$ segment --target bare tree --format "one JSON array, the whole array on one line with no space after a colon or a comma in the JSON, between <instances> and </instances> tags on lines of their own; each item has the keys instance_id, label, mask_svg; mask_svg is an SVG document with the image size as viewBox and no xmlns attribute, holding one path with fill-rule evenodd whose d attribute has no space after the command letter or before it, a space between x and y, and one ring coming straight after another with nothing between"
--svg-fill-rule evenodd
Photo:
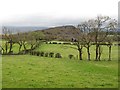
<instances>
[{"instance_id":1,"label":"bare tree","mask_svg":"<svg viewBox=\"0 0 120 90\"><path fill-rule=\"evenodd\" d=\"M38 41L35 33L29 33L28 35L29 39L27 41L29 45L30 43L31 47L30 46L31 50L37 45L39 40Z\"/></svg>"},{"instance_id":2,"label":"bare tree","mask_svg":"<svg viewBox=\"0 0 120 90\"><path fill-rule=\"evenodd\" d=\"M27 41L29 38L27 34L28 33L22 33L21 35L22 39L22 43L24 48L25 54L27 49L27 43L28 45Z\"/></svg>"},{"instance_id":3,"label":"bare tree","mask_svg":"<svg viewBox=\"0 0 120 90\"><path fill-rule=\"evenodd\" d=\"M13 43L14 37L14 36L11 30L10 30L6 27L2 27L3 38L5 41L5 49L6 53L10 53L9 54L13 52L12 50L14 42ZM8 50L9 50L9 51L8 52Z\"/></svg>"},{"instance_id":4,"label":"bare tree","mask_svg":"<svg viewBox=\"0 0 120 90\"><path fill-rule=\"evenodd\" d=\"M12 50L14 42L13 43L14 38L14 34L13 36L12 32L9 32L9 41L8 41L10 49L9 47L9 53L10 53L14 52Z\"/></svg>"},{"instance_id":5,"label":"bare tree","mask_svg":"<svg viewBox=\"0 0 120 90\"><path fill-rule=\"evenodd\" d=\"M18 33L14 35L14 42L18 44L19 46L19 50L18 51L20 52L23 45L23 38L22 33L19 33L18 31Z\"/></svg>"},{"instance_id":6,"label":"bare tree","mask_svg":"<svg viewBox=\"0 0 120 90\"><path fill-rule=\"evenodd\" d=\"M44 37L43 33L38 32L40 33L36 32L29 32L28 35L28 41L27 39L28 44L32 45L31 46L31 50L35 49L37 47L41 44L42 40L43 36Z\"/></svg>"},{"instance_id":7,"label":"bare tree","mask_svg":"<svg viewBox=\"0 0 120 90\"><path fill-rule=\"evenodd\" d=\"M95 19L89 20L89 24L90 23L92 28L91 29L94 34L94 40L96 47L96 56L95 60L100 60L101 54L101 50L100 46L103 41L104 43L104 41L107 36L109 31L111 30L115 30L116 29L117 21L114 19L109 18L111 17L105 16L99 16Z\"/></svg>"},{"instance_id":8,"label":"bare tree","mask_svg":"<svg viewBox=\"0 0 120 90\"><path fill-rule=\"evenodd\" d=\"M4 47L3 49L2 45L0 45L0 54L4 54L5 52Z\"/></svg>"},{"instance_id":9,"label":"bare tree","mask_svg":"<svg viewBox=\"0 0 120 90\"><path fill-rule=\"evenodd\" d=\"M82 56L83 53L82 50L84 46L84 44L82 40L83 33L82 33L80 28L81 28L79 24L77 27L78 28L73 30L76 30L77 34L73 36L75 38L72 38L72 41L75 43L73 44L77 46L77 49L79 53L79 59L82 60L83 59Z\"/></svg>"},{"instance_id":10,"label":"bare tree","mask_svg":"<svg viewBox=\"0 0 120 90\"><path fill-rule=\"evenodd\" d=\"M78 28L79 28L81 32L80 37L81 37L81 41L84 46L87 50L88 55L88 59L90 62L90 47L92 44L93 34L91 32L91 26L89 22L84 22L80 24L79 23Z\"/></svg>"},{"instance_id":11,"label":"bare tree","mask_svg":"<svg viewBox=\"0 0 120 90\"><path fill-rule=\"evenodd\" d=\"M8 48L9 36L9 29L6 28L8 27L2 27L3 38L5 42L5 53L8 53Z\"/></svg>"},{"instance_id":12,"label":"bare tree","mask_svg":"<svg viewBox=\"0 0 120 90\"><path fill-rule=\"evenodd\" d=\"M114 41L117 35L116 34L115 32L113 35L108 35L106 38L107 45L109 49L108 48L109 52L108 50L109 53L108 57L108 61L112 61L111 60L112 46Z\"/></svg>"}]
</instances>

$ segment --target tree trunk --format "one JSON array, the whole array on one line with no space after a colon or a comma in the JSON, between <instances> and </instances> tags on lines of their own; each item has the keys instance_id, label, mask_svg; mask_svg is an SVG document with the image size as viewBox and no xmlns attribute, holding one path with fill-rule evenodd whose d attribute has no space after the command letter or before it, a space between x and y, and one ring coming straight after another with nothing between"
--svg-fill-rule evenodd
<instances>
[{"instance_id":1,"label":"tree trunk","mask_svg":"<svg viewBox=\"0 0 120 90\"><path fill-rule=\"evenodd\" d=\"M3 49L0 45L1 49L0 54L4 54L4 50L5 52L4 47Z\"/></svg>"},{"instance_id":2,"label":"tree trunk","mask_svg":"<svg viewBox=\"0 0 120 90\"><path fill-rule=\"evenodd\" d=\"M79 59L82 60L82 49L77 50L79 51Z\"/></svg>"},{"instance_id":3,"label":"tree trunk","mask_svg":"<svg viewBox=\"0 0 120 90\"><path fill-rule=\"evenodd\" d=\"M79 43L81 42L78 42L77 45L79 53L79 59L82 60L82 50L83 46Z\"/></svg>"},{"instance_id":4,"label":"tree trunk","mask_svg":"<svg viewBox=\"0 0 120 90\"><path fill-rule=\"evenodd\" d=\"M6 41L5 45L5 49L7 55L8 46L8 43Z\"/></svg>"},{"instance_id":5,"label":"tree trunk","mask_svg":"<svg viewBox=\"0 0 120 90\"><path fill-rule=\"evenodd\" d=\"M24 43L23 45L25 53L26 51L26 47Z\"/></svg>"},{"instance_id":6,"label":"tree trunk","mask_svg":"<svg viewBox=\"0 0 120 90\"><path fill-rule=\"evenodd\" d=\"M90 60L90 54L89 45L87 48L88 58L89 62Z\"/></svg>"},{"instance_id":7,"label":"tree trunk","mask_svg":"<svg viewBox=\"0 0 120 90\"><path fill-rule=\"evenodd\" d=\"M111 61L111 44L109 47L109 61Z\"/></svg>"},{"instance_id":8,"label":"tree trunk","mask_svg":"<svg viewBox=\"0 0 120 90\"><path fill-rule=\"evenodd\" d=\"M101 50L101 46L99 44L98 51L98 58L99 62L101 59L101 55L102 51Z\"/></svg>"},{"instance_id":9,"label":"tree trunk","mask_svg":"<svg viewBox=\"0 0 120 90\"><path fill-rule=\"evenodd\" d=\"M82 48L83 48L80 44L78 47L79 55L79 59L82 60Z\"/></svg>"},{"instance_id":10,"label":"tree trunk","mask_svg":"<svg viewBox=\"0 0 120 90\"><path fill-rule=\"evenodd\" d=\"M99 46L100 45L96 44L96 57L95 59L97 62L98 58L98 54L99 56L98 50L99 52L98 48L99 50Z\"/></svg>"},{"instance_id":11,"label":"tree trunk","mask_svg":"<svg viewBox=\"0 0 120 90\"><path fill-rule=\"evenodd\" d=\"M4 55L4 50L5 52L4 48L2 48L3 52Z\"/></svg>"},{"instance_id":12,"label":"tree trunk","mask_svg":"<svg viewBox=\"0 0 120 90\"><path fill-rule=\"evenodd\" d=\"M98 46L99 48L98 39L98 29L94 29L95 31L95 38L96 50L96 54L95 61L98 61Z\"/></svg>"},{"instance_id":13,"label":"tree trunk","mask_svg":"<svg viewBox=\"0 0 120 90\"><path fill-rule=\"evenodd\" d=\"M21 50L22 45L19 45L19 53Z\"/></svg>"},{"instance_id":14,"label":"tree trunk","mask_svg":"<svg viewBox=\"0 0 120 90\"><path fill-rule=\"evenodd\" d=\"M12 44L13 46L12 42L10 42L10 45L9 54L12 50Z\"/></svg>"}]
</instances>

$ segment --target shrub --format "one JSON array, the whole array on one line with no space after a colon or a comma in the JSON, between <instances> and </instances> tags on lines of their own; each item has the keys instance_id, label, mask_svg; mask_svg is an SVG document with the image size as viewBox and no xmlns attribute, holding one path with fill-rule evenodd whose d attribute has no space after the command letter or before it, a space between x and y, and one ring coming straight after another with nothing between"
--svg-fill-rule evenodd
<instances>
[{"instance_id":1,"label":"shrub","mask_svg":"<svg viewBox=\"0 0 120 90\"><path fill-rule=\"evenodd\" d=\"M50 52L49 55L49 57L54 57L54 53L52 52Z\"/></svg>"},{"instance_id":2,"label":"shrub","mask_svg":"<svg viewBox=\"0 0 120 90\"><path fill-rule=\"evenodd\" d=\"M45 53L45 57L48 57L48 53Z\"/></svg>"},{"instance_id":3,"label":"shrub","mask_svg":"<svg viewBox=\"0 0 120 90\"><path fill-rule=\"evenodd\" d=\"M36 52L37 56L41 55L40 54L40 52Z\"/></svg>"},{"instance_id":4,"label":"shrub","mask_svg":"<svg viewBox=\"0 0 120 90\"><path fill-rule=\"evenodd\" d=\"M75 56L71 54L67 57L69 57L69 59L71 59Z\"/></svg>"},{"instance_id":5,"label":"shrub","mask_svg":"<svg viewBox=\"0 0 120 90\"><path fill-rule=\"evenodd\" d=\"M116 46L120 46L120 44L113 44Z\"/></svg>"},{"instance_id":6,"label":"shrub","mask_svg":"<svg viewBox=\"0 0 120 90\"><path fill-rule=\"evenodd\" d=\"M57 43L60 44L61 44L61 42Z\"/></svg>"},{"instance_id":7,"label":"shrub","mask_svg":"<svg viewBox=\"0 0 120 90\"><path fill-rule=\"evenodd\" d=\"M61 54L60 53L56 53L55 56L55 58L62 58Z\"/></svg>"},{"instance_id":8,"label":"shrub","mask_svg":"<svg viewBox=\"0 0 120 90\"><path fill-rule=\"evenodd\" d=\"M44 56L44 52L40 52L40 56Z\"/></svg>"},{"instance_id":9,"label":"shrub","mask_svg":"<svg viewBox=\"0 0 120 90\"><path fill-rule=\"evenodd\" d=\"M53 42L53 44L57 44L57 42Z\"/></svg>"}]
</instances>

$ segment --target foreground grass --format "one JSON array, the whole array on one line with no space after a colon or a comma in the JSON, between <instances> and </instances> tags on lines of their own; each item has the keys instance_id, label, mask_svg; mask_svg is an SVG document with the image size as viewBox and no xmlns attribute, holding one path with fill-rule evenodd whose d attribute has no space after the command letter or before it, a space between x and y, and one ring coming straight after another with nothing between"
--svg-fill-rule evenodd
<instances>
[{"instance_id":1,"label":"foreground grass","mask_svg":"<svg viewBox=\"0 0 120 90\"><path fill-rule=\"evenodd\" d=\"M59 59L43 57L34 56L26 55L22 55L24 56L18 55L20 56L2 56L3 64L2 68L3 76L3 88L57 88L55 87L60 88L113 88L118 87L118 65L117 60L111 61L99 61L101 62L92 61L88 62L90 61L69 60L62 58L64 59Z\"/></svg>"}]
</instances>

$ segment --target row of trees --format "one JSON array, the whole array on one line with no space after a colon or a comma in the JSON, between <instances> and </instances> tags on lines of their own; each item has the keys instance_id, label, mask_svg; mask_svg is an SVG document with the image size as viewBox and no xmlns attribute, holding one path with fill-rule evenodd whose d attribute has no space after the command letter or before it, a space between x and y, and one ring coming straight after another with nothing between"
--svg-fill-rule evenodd
<instances>
[{"instance_id":1,"label":"row of trees","mask_svg":"<svg viewBox=\"0 0 120 90\"><path fill-rule=\"evenodd\" d=\"M0 45L1 51L1 53L5 54L9 54L13 53L13 46L14 44L18 44L19 46L18 51L19 49L19 53L24 53L22 52L27 53L28 50L32 50L39 46L41 42L40 39L45 36L41 33L33 32L25 33L21 33L13 34L12 31L11 32L8 28L4 27L2 29L3 36L1 37L5 40L3 41L5 45L1 46L3 45ZM21 50L23 46L23 50L21 52Z\"/></svg>"},{"instance_id":2,"label":"row of trees","mask_svg":"<svg viewBox=\"0 0 120 90\"><path fill-rule=\"evenodd\" d=\"M101 48L102 45L107 45L109 48L109 60L111 60L111 49L113 41L113 38L117 38L116 35L117 37L116 33L113 34L115 35L110 35L109 32L115 32L117 31L117 20L113 19L109 18L111 17L105 16L99 16L95 19L92 19L85 22L80 23L82 24L77 25L78 30L79 28L80 34L78 34L78 35L73 38L75 38L77 42L75 42L78 48L79 53L79 57L81 61L82 59L82 49L84 46L87 50L88 56L88 60L90 60L90 49L91 45L93 45L94 44L96 48L95 51L96 49L96 55L95 60L98 61L100 60L102 51Z\"/></svg>"}]
</instances>

